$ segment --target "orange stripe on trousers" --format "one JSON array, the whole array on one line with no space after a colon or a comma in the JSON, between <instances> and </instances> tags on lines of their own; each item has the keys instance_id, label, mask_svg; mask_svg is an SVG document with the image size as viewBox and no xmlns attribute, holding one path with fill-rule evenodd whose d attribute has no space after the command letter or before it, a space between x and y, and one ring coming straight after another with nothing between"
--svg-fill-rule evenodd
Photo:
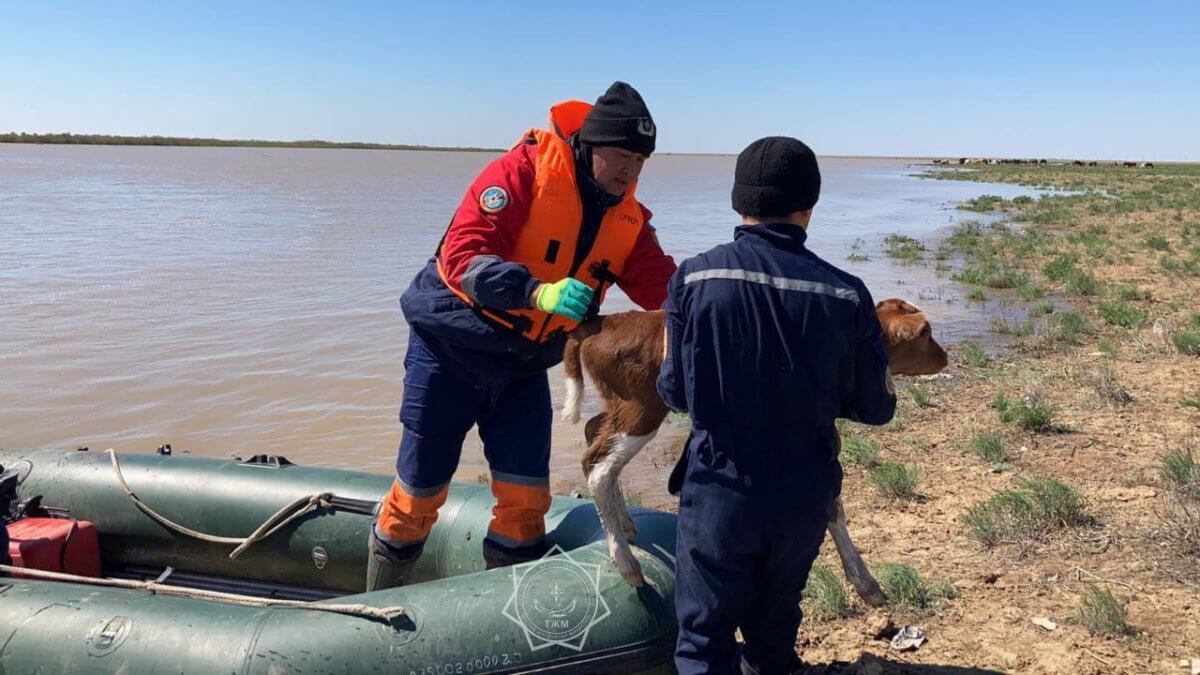
<instances>
[{"instance_id":1,"label":"orange stripe on trousers","mask_svg":"<svg viewBox=\"0 0 1200 675\"><path fill-rule=\"evenodd\" d=\"M438 517L438 510L446 500L449 486L444 487L435 495L428 497L417 497L408 493L398 481L394 481L390 491L382 504L378 521L378 530L395 545L403 545L424 540L428 535Z\"/></svg>"},{"instance_id":2,"label":"orange stripe on trousers","mask_svg":"<svg viewBox=\"0 0 1200 675\"><path fill-rule=\"evenodd\" d=\"M492 480L492 491L498 502L493 508L493 516L488 530L519 544L534 543L545 535L545 515L549 509L551 501L549 486L531 486L519 485L497 480Z\"/></svg>"}]
</instances>

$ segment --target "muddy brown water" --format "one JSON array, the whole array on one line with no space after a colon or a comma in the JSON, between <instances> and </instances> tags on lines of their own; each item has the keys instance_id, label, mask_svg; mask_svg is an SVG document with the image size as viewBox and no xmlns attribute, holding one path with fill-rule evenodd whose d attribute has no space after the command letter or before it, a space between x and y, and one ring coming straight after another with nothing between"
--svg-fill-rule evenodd
<instances>
[{"instance_id":1,"label":"muddy brown water","mask_svg":"<svg viewBox=\"0 0 1200 675\"><path fill-rule=\"evenodd\" d=\"M85 446L143 453L169 441L176 451L208 456L270 452L309 464L390 473L401 430L397 418L407 331L397 300L413 274L430 256L467 184L493 154L282 149L0 145L0 447ZM877 299L898 295L925 307L943 343L986 334L1000 306L963 303L963 289L925 266L896 264L882 254L882 241L891 232L927 239L976 214L953 210L954 203L986 192L1011 197L1028 191L1010 186L917 179L911 161L829 158L822 160L823 191L810 232L811 248L865 279ZM734 157L662 156L651 159L639 188L666 251L681 259L729 239L737 222L728 205ZM553 475L559 483L578 480L583 430L555 421ZM481 445L473 433L464 449L459 479L473 480L484 471ZM556 404L562 401L561 370L550 373ZM618 292L605 309L612 311L633 308ZM856 249L871 258L863 263L845 260Z\"/></svg>"}]
</instances>

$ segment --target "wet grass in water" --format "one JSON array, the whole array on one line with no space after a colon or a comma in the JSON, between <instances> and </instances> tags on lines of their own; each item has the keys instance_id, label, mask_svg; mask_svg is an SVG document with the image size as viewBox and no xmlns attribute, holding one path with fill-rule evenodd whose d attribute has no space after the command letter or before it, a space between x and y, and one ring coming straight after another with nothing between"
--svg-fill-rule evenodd
<instances>
[{"instance_id":1,"label":"wet grass in water","mask_svg":"<svg viewBox=\"0 0 1200 675\"><path fill-rule=\"evenodd\" d=\"M886 254L890 257L898 260L911 262L920 260L925 249L923 245L917 240L909 236L897 234L887 236L884 242L884 249Z\"/></svg>"}]
</instances>

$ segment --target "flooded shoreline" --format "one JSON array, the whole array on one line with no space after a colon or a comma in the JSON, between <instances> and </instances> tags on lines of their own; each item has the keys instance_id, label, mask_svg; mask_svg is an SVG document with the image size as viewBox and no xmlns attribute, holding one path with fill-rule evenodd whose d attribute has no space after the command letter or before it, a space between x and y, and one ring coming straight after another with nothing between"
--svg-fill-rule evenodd
<instances>
[{"instance_id":1,"label":"flooded shoreline","mask_svg":"<svg viewBox=\"0 0 1200 675\"><path fill-rule=\"evenodd\" d=\"M401 395L406 329L396 298L432 251L466 185L492 154L233 148L179 148L0 146L0 447L88 445L141 453L168 442L178 451L210 456L270 452L304 463L390 473L401 429L395 414ZM898 264L881 250L887 235L898 233L926 242L976 214L955 210L954 203L988 192L1010 197L1034 192L1022 187L920 180L906 161L828 158L821 163L826 183L810 235L810 247L830 261L864 278L877 299L899 295L922 304L945 342L986 335L999 306L963 302L961 286L938 274L933 264ZM638 193L655 213L653 221L665 249L679 260L731 238L737 221L727 206L733 157L664 156L649 163ZM578 480L583 430L555 421L553 478L561 483ZM475 480L484 468L480 443L473 433L464 448L459 480ZM562 401L561 369L549 373L556 405ZM629 299L616 292L605 311L632 309ZM846 260L856 252L869 260Z\"/></svg>"}]
</instances>

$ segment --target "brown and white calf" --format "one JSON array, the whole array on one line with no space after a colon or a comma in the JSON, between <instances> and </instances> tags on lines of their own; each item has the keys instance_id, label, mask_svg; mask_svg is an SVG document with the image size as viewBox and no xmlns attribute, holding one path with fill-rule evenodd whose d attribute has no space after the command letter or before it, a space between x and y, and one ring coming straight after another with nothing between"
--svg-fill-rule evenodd
<instances>
[{"instance_id":1,"label":"brown and white calf","mask_svg":"<svg viewBox=\"0 0 1200 675\"><path fill-rule=\"evenodd\" d=\"M589 444L582 457L583 470L607 536L610 556L624 580L637 587L644 582L639 564L629 545L636 532L618 482L620 471L653 438L669 411L654 386L666 351L664 311L630 312L598 317L580 325L569 337L564 352L567 396L562 415L564 420L578 423L583 395L583 371L585 367L602 400L602 412L588 421L585 433ZM947 365L947 354L933 338L931 328L922 311L901 299L887 299L875 305L889 353L891 373L913 375L937 373ZM884 602L884 595L868 571L850 538L840 497L828 527L848 578L864 601L876 607Z\"/></svg>"}]
</instances>

